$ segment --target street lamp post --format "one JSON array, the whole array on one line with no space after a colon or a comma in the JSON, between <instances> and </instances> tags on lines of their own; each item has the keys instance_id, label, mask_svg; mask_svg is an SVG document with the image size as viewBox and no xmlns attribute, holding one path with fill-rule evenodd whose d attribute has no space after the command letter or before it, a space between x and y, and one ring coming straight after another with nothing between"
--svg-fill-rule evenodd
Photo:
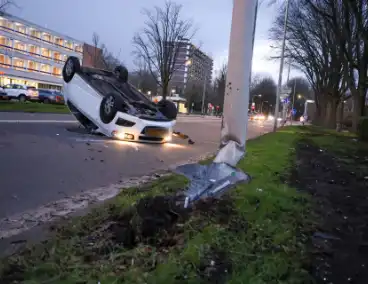
<instances>
[{"instance_id":1,"label":"street lamp post","mask_svg":"<svg viewBox=\"0 0 368 284\"><path fill-rule=\"evenodd\" d=\"M223 163L235 167L241 158L244 157L247 137L248 112L250 81L252 62L254 40L258 2L257 0L233 0L233 8L229 50L228 69L226 80L225 97L223 111L223 127L221 131L221 140L220 149L214 161L216 163Z\"/></svg>"},{"instance_id":2,"label":"street lamp post","mask_svg":"<svg viewBox=\"0 0 368 284\"><path fill-rule=\"evenodd\" d=\"M277 127L277 124L278 120L277 120L279 113L280 95L281 93L282 77L283 70L284 60L285 47L286 37L287 25L289 6L289 0L286 0L285 20L284 21L284 31L282 45L279 74L277 90L276 98L275 113L275 117L274 122L273 131L276 131Z\"/></svg>"},{"instance_id":3,"label":"street lamp post","mask_svg":"<svg viewBox=\"0 0 368 284\"><path fill-rule=\"evenodd\" d=\"M205 70L204 83L203 87L202 102L202 106L201 110L203 116L204 115L204 111L205 103L206 92L207 80L208 70Z\"/></svg>"},{"instance_id":4,"label":"street lamp post","mask_svg":"<svg viewBox=\"0 0 368 284\"><path fill-rule=\"evenodd\" d=\"M290 117L291 123L292 125L292 122L294 114L293 111L294 113L294 106L296 91L296 79L294 79L294 83L293 94L292 105L291 112L292 110Z\"/></svg>"}]
</instances>

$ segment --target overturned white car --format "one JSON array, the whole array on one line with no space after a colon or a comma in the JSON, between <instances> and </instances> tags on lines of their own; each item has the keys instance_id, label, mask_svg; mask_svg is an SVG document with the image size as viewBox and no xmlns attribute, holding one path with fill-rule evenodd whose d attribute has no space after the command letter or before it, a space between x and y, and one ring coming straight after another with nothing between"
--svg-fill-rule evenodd
<instances>
[{"instance_id":1,"label":"overturned white car","mask_svg":"<svg viewBox=\"0 0 368 284\"><path fill-rule=\"evenodd\" d=\"M79 59L75 57L69 57L65 63L62 73L64 81L63 92L66 103L72 113L85 128L92 133L100 133L121 140L135 141L157 143L163 143L171 140L174 125L176 121L177 111L175 104L167 100L162 100L156 104L151 101L128 82L128 72L126 68L122 66L118 66L114 72L86 67L81 67Z\"/></svg>"}]
</instances>

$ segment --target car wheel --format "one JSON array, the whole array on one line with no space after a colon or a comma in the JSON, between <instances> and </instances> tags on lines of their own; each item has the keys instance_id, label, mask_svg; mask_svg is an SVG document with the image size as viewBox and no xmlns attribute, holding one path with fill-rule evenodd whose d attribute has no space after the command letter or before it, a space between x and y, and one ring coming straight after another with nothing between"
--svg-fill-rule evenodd
<instances>
[{"instance_id":1,"label":"car wheel","mask_svg":"<svg viewBox=\"0 0 368 284\"><path fill-rule=\"evenodd\" d=\"M124 83L126 83L128 80L128 71L126 67L122 66L117 66L114 70L114 72L116 76L119 80L120 81Z\"/></svg>"},{"instance_id":2,"label":"car wheel","mask_svg":"<svg viewBox=\"0 0 368 284\"><path fill-rule=\"evenodd\" d=\"M172 120L176 119L178 111L177 110L176 106L172 101L166 100L162 100L158 102L157 105L161 113L169 119Z\"/></svg>"},{"instance_id":3,"label":"car wheel","mask_svg":"<svg viewBox=\"0 0 368 284\"><path fill-rule=\"evenodd\" d=\"M23 94L19 95L18 98L19 102L23 102L21 103L26 102L26 96Z\"/></svg>"},{"instance_id":4,"label":"car wheel","mask_svg":"<svg viewBox=\"0 0 368 284\"><path fill-rule=\"evenodd\" d=\"M100 117L102 122L106 124L110 123L114 118L118 110L118 97L112 94L107 94L102 100L100 107Z\"/></svg>"},{"instance_id":5,"label":"car wheel","mask_svg":"<svg viewBox=\"0 0 368 284\"><path fill-rule=\"evenodd\" d=\"M50 103L49 99L44 99L43 102L45 104L49 104Z\"/></svg>"},{"instance_id":6,"label":"car wheel","mask_svg":"<svg viewBox=\"0 0 368 284\"><path fill-rule=\"evenodd\" d=\"M66 83L68 83L71 81L75 74L76 73L80 72L81 66L80 67L80 62L78 58L73 56L70 56L66 61L62 72L63 78Z\"/></svg>"}]
</instances>

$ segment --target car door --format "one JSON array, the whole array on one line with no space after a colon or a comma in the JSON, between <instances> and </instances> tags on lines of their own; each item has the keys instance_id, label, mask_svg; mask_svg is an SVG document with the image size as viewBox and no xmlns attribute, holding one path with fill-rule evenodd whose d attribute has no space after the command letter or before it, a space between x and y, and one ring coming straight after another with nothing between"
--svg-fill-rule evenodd
<instances>
[{"instance_id":1,"label":"car door","mask_svg":"<svg viewBox=\"0 0 368 284\"><path fill-rule=\"evenodd\" d=\"M16 97L15 94L15 90L13 86L13 84L8 84L4 86L3 87L3 88L7 95L12 98L15 97Z\"/></svg>"}]
</instances>

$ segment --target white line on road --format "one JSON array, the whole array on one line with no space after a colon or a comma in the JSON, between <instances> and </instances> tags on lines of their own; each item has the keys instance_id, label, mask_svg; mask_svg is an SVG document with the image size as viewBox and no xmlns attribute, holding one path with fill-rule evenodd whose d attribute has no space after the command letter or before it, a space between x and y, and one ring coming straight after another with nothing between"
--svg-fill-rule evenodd
<instances>
[{"instance_id":1,"label":"white line on road","mask_svg":"<svg viewBox=\"0 0 368 284\"><path fill-rule=\"evenodd\" d=\"M77 121L73 120L0 120L0 123L77 123Z\"/></svg>"}]
</instances>

